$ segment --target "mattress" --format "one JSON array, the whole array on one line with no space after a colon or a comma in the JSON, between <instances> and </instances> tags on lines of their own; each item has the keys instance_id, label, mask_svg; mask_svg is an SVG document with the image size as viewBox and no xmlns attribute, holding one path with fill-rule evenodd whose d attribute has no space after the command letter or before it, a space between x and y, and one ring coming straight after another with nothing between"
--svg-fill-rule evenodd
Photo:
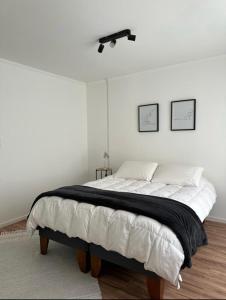
<instances>
[{"instance_id":1,"label":"mattress","mask_svg":"<svg viewBox=\"0 0 226 300\"><path fill-rule=\"evenodd\" d=\"M89 243L93 243L101 246L107 250L115 251L128 258L133 258L144 264L144 269L154 272L178 287L181 279L180 272L184 259L184 255L182 247L175 234L166 226L161 224L153 219L121 210L115 210L110 208L72 201L68 199L64 200L59 197L42 197L35 205L32 210L27 223L27 230L34 231L38 226L43 227L48 227L66 234L70 237L78 237ZM184 187L176 185L168 185L157 183L153 183L145 181L117 178L110 176L102 179L86 183L85 185L96 188L116 191L145 194L169 198L184 203L194 210L202 222L207 217L212 207L216 200L216 194L213 186L207 179L202 178L199 187Z\"/></svg>"}]
</instances>

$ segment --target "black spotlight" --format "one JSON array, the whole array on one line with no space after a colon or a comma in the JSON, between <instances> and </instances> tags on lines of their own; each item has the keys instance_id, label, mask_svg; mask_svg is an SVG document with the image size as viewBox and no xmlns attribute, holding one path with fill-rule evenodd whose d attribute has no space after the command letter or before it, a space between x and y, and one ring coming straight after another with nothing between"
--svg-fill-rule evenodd
<instances>
[{"instance_id":1,"label":"black spotlight","mask_svg":"<svg viewBox=\"0 0 226 300\"><path fill-rule=\"evenodd\" d=\"M114 48L116 44L116 40L112 40L109 45L110 45L111 48Z\"/></svg>"},{"instance_id":2,"label":"black spotlight","mask_svg":"<svg viewBox=\"0 0 226 300\"><path fill-rule=\"evenodd\" d=\"M102 53L104 48L104 45L102 44L100 44L98 50L99 53Z\"/></svg>"},{"instance_id":3,"label":"black spotlight","mask_svg":"<svg viewBox=\"0 0 226 300\"><path fill-rule=\"evenodd\" d=\"M133 41L137 40L136 39L136 35L130 35L132 34L128 35L128 40Z\"/></svg>"}]
</instances>

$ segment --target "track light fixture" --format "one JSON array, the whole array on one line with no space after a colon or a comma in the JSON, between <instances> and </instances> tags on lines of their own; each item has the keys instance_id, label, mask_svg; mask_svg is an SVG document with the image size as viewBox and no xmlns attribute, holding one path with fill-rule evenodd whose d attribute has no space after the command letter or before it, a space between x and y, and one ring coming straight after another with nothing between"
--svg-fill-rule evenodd
<instances>
[{"instance_id":1,"label":"track light fixture","mask_svg":"<svg viewBox=\"0 0 226 300\"><path fill-rule=\"evenodd\" d=\"M103 52L104 48L104 44L110 42L110 44L109 44L111 48L114 48L116 44L116 40L124 37L128 37L126 38L131 41L135 41L136 39L136 35L132 35L130 29L126 29L121 31L110 35L99 39L99 42L100 44L98 48L98 52L101 53Z\"/></svg>"}]
</instances>

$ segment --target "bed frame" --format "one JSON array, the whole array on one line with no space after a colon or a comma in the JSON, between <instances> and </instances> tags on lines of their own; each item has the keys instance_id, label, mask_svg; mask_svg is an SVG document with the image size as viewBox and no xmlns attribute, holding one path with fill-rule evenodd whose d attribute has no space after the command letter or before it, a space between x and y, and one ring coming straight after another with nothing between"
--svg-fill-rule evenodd
<instances>
[{"instance_id":1,"label":"bed frame","mask_svg":"<svg viewBox=\"0 0 226 300\"><path fill-rule=\"evenodd\" d=\"M142 273L146 275L146 283L149 295L151 299L163 299L164 287L164 279L163 279L154 273L144 269L144 265L134 259L129 259L113 251L106 251L103 247L90 243L90 244L78 238L70 238L66 235L58 231L54 231L49 228L45 228L43 229L39 227L40 243L40 250L42 255L47 255L49 240L52 240L76 249L76 256L79 267L82 272L87 273L91 268L91 275L96 278L98 278L100 274L101 270L102 260L105 260L126 268Z\"/></svg>"}]
</instances>

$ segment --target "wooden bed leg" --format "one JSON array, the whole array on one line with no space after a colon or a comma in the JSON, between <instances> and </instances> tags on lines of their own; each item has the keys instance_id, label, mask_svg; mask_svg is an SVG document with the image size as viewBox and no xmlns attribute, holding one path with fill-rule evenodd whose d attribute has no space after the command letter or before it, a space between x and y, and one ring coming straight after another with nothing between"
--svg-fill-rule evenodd
<instances>
[{"instance_id":1,"label":"wooden bed leg","mask_svg":"<svg viewBox=\"0 0 226 300\"><path fill-rule=\"evenodd\" d=\"M49 238L44 236L40 236L40 252L42 255L46 255L48 250Z\"/></svg>"},{"instance_id":2,"label":"wooden bed leg","mask_svg":"<svg viewBox=\"0 0 226 300\"><path fill-rule=\"evenodd\" d=\"M151 299L163 299L164 289L164 279L163 279L160 277L147 277L146 279L148 292Z\"/></svg>"},{"instance_id":3,"label":"wooden bed leg","mask_svg":"<svg viewBox=\"0 0 226 300\"><path fill-rule=\"evenodd\" d=\"M90 270L89 256L88 252L80 249L77 249L76 252L76 256L79 267L81 271L81 272L86 273Z\"/></svg>"},{"instance_id":4,"label":"wooden bed leg","mask_svg":"<svg viewBox=\"0 0 226 300\"><path fill-rule=\"evenodd\" d=\"M91 256L91 275L96 278L99 277L101 270L101 268L102 262L100 258L96 256Z\"/></svg>"}]
</instances>

